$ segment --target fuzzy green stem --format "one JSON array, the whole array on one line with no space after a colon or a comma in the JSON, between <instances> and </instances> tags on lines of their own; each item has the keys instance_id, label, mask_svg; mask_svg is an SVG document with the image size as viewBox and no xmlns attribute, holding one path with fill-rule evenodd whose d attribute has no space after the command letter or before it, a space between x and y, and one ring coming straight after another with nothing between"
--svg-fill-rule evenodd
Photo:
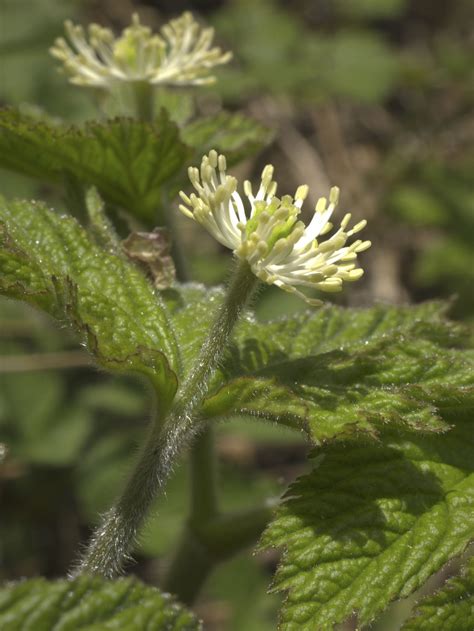
<instances>
[{"instance_id":1,"label":"fuzzy green stem","mask_svg":"<svg viewBox=\"0 0 474 631\"><path fill-rule=\"evenodd\" d=\"M133 471L119 500L105 515L101 524L95 532L82 559L73 573L73 577L84 573L101 575L107 578L112 578L121 572L123 562L127 559L136 539L139 529L143 523L154 499L167 481L178 452L186 446L192 437L191 419L186 415L173 413L162 427L158 421L151 421L150 430Z\"/></svg>"},{"instance_id":2,"label":"fuzzy green stem","mask_svg":"<svg viewBox=\"0 0 474 631\"><path fill-rule=\"evenodd\" d=\"M112 577L119 573L135 542L137 534L143 523L153 501L165 484L180 453L188 444L200 427L195 413L207 391L209 379L225 350L234 326L255 288L257 281L246 262L241 262L236 269L225 298L190 376L179 390L168 416L162 422L159 418L152 422L148 436L131 475L120 498L105 516L102 523L95 532L89 545L74 574L89 573Z\"/></svg>"},{"instance_id":3,"label":"fuzzy green stem","mask_svg":"<svg viewBox=\"0 0 474 631\"><path fill-rule=\"evenodd\" d=\"M164 583L162 587L167 592L176 596L180 602L189 606L194 602L202 586L214 567L215 562L205 545L201 541L188 527L183 532L174 558L168 572Z\"/></svg>"},{"instance_id":4,"label":"fuzzy green stem","mask_svg":"<svg viewBox=\"0 0 474 631\"><path fill-rule=\"evenodd\" d=\"M180 238L179 231L176 227L176 220L174 215L168 211L170 203L170 199L165 188L162 195L161 203L157 218L157 222L166 225L172 235L171 244L171 254L175 265L177 281L186 282L189 278L185 256L184 256Z\"/></svg>"},{"instance_id":5,"label":"fuzzy green stem","mask_svg":"<svg viewBox=\"0 0 474 631\"><path fill-rule=\"evenodd\" d=\"M176 595L181 602L188 605L192 605L206 579L216 564L230 557L251 545L257 540L270 520L272 510L270 506L266 506L246 512L217 516L200 526L189 523L184 532L164 584L165 590Z\"/></svg>"},{"instance_id":6,"label":"fuzzy green stem","mask_svg":"<svg viewBox=\"0 0 474 631\"><path fill-rule=\"evenodd\" d=\"M193 402L201 400L207 391L208 378L211 372L217 365L225 350L231 333L237 321L250 298L258 282L246 261L241 261L237 266L231 280L223 303L212 326L209 334L203 346L199 357L189 377L184 383L179 400L186 404L194 407Z\"/></svg>"},{"instance_id":7,"label":"fuzzy green stem","mask_svg":"<svg viewBox=\"0 0 474 631\"><path fill-rule=\"evenodd\" d=\"M198 435L193 443L190 454L191 470L190 478L191 488L191 495L190 522L204 523L215 516L218 510L217 491L217 467L216 456L214 446L214 432L212 427L207 426L202 433Z\"/></svg>"},{"instance_id":8,"label":"fuzzy green stem","mask_svg":"<svg viewBox=\"0 0 474 631\"><path fill-rule=\"evenodd\" d=\"M135 109L137 119L146 122L153 122L154 118L154 106L155 102L154 97L154 86L146 81L137 81L132 86Z\"/></svg>"}]
</instances>

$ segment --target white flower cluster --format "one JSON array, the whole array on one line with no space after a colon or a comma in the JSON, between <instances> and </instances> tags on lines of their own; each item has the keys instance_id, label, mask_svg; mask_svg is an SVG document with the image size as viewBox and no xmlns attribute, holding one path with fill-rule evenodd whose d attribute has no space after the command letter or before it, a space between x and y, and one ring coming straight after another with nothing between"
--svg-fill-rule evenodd
<instances>
[{"instance_id":1,"label":"white flower cluster","mask_svg":"<svg viewBox=\"0 0 474 631\"><path fill-rule=\"evenodd\" d=\"M247 260L254 274L264 282L275 285L286 291L296 294L312 305L321 305L322 301L308 297L303 290L318 289L327 292L336 292L341 290L344 281L355 281L363 275L363 269L356 267L357 255L371 246L370 241L355 240L350 245L346 245L348 238L362 230L367 222L363 220L347 231L351 215L346 214L334 234L326 240L318 241L319 237L329 232L334 225L329 221L338 201L339 190L336 186L330 190L329 204L325 197L318 200L313 217L307 226L297 219L308 192L308 186L300 186L293 197L287 194L281 198L276 197L277 184L273 179L273 166L268 165L264 168L258 192L254 195L250 182L244 182L244 194L248 201L248 212L241 195L237 191L237 179L226 174L226 158L212 151L203 157L200 168L190 167L188 173L191 182L196 191L189 196L181 191L180 196L184 203L179 208L187 216L201 224L223 245L233 250L238 258Z\"/></svg>"},{"instance_id":2,"label":"white flower cluster","mask_svg":"<svg viewBox=\"0 0 474 631\"><path fill-rule=\"evenodd\" d=\"M68 21L64 24L69 41L59 37L50 51L53 56L62 62L65 73L69 75L71 83L83 86L107 88L115 82L147 82L153 85L163 84L173 86L198 85L213 83L215 79L209 72L212 67L228 62L232 56L230 52L224 53L217 47L211 47L214 34L213 28L202 28L194 19L191 13L185 12L179 18L172 20L161 28L161 35L153 34L151 29L141 24L137 14L133 15L132 25L125 29L119 38L115 38L111 30L95 24L89 25L87 37L83 28Z\"/></svg>"}]
</instances>

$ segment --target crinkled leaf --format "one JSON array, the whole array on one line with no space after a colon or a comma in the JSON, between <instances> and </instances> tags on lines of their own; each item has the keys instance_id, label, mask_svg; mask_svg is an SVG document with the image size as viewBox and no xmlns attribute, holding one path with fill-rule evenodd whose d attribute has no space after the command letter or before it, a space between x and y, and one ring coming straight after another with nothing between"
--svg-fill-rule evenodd
<instances>
[{"instance_id":1,"label":"crinkled leaf","mask_svg":"<svg viewBox=\"0 0 474 631\"><path fill-rule=\"evenodd\" d=\"M77 222L72 217L60 216L39 203L20 201L8 203L0 200L0 224L2 228L0 246L0 291L4 295L26 301L48 312L56 318L74 325L100 364L112 370L140 372L148 376L165 401L170 400L176 390L176 377L174 373L178 364L178 350L164 305L143 274L131 263L96 246Z\"/></svg>"},{"instance_id":2,"label":"crinkled leaf","mask_svg":"<svg viewBox=\"0 0 474 631\"><path fill-rule=\"evenodd\" d=\"M462 576L452 578L438 591L419 602L415 615L408 620L402 628L405 631L472 631L474 627L474 558L471 558Z\"/></svg>"},{"instance_id":3,"label":"crinkled leaf","mask_svg":"<svg viewBox=\"0 0 474 631\"><path fill-rule=\"evenodd\" d=\"M80 629L87 631L100 631L108 629L120 629L124 631L197 631L202 627L193 614L177 603L170 595L162 593L156 588L147 586L135 579L123 578L111 582L97 577L84 576L72 581L65 580L49 581L41 578L8 584L0 589L0 626L3 631L23 631L27 629L38 631L69 631Z\"/></svg>"},{"instance_id":4,"label":"crinkled leaf","mask_svg":"<svg viewBox=\"0 0 474 631\"><path fill-rule=\"evenodd\" d=\"M118 118L104 122L89 122L83 127L50 124L5 108L0 113L0 166L44 180L62 182L65 176L73 176L84 184L96 186L106 201L121 207L152 226L157 224L157 211L163 195L163 186L176 177L185 164L189 155L189 149L180 141L178 128L172 123L164 112L152 123L145 123L123 118Z\"/></svg>"},{"instance_id":5,"label":"crinkled leaf","mask_svg":"<svg viewBox=\"0 0 474 631\"><path fill-rule=\"evenodd\" d=\"M270 323L260 323L250 318L242 322L236 333L235 342L204 405L204 413L213 418L245 414L300 427L317 443L339 435L359 431L375 433L388 422L425 431L439 431L447 428L441 410L452 405L451 399L456 399L457 411L471 404L474 397L472 378L473 358L469 353L458 348L464 343L465 332L456 325L445 320L440 305L433 303L412 307L378 306L370 309L350 310L329 306L317 311Z\"/></svg>"},{"instance_id":6,"label":"crinkled leaf","mask_svg":"<svg viewBox=\"0 0 474 631\"><path fill-rule=\"evenodd\" d=\"M216 115L197 120L182 129L182 136L185 142L198 150L200 154L207 152L211 149L224 153L229 163L234 163L249 156L268 144L272 135L269 129L252 119L239 114L232 114L228 112L221 112Z\"/></svg>"},{"instance_id":7,"label":"crinkled leaf","mask_svg":"<svg viewBox=\"0 0 474 631\"><path fill-rule=\"evenodd\" d=\"M389 423L425 431L441 431L447 428L447 410L454 406L458 414L472 403L474 396L472 377L473 359L471 353L460 348L466 343L466 330L445 319L446 306L439 303L426 303L411 307L378 306L370 309L350 310L332 306L272 322L259 322L249 315L237 326L233 343L214 380L202 410L209 417L226 417L238 415L249 415L301 428L317 443L341 435L362 431L374 434ZM200 350L213 313L218 307L222 294L218 289L208 293L199 285L189 285L169 293L168 298L185 364L189 369Z\"/></svg>"},{"instance_id":8,"label":"crinkled leaf","mask_svg":"<svg viewBox=\"0 0 474 631\"><path fill-rule=\"evenodd\" d=\"M261 369L268 365L291 359L298 359L337 350L366 350L395 335L443 339L443 343L455 347L464 345L465 329L446 319L447 303L432 301L410 306L377 305L367 309L349 309L328 305L316 310L307 310L300 313L270 321L259 321L250 312L238 325L234 334L234 340L225 372L250 372ZM176 327L182 343L190 346L189 361L194 358L202 345L210 320L217 309L224 295L224 290L219 287L209 289L197 283L180 284L175 290L167 294L167 304L176 319ZM192 330L188 325L192 322L193 314L196 328Z\"/></svg>"},{"instance_id":9,"label":"crinkled leaf","mask_svg":"<svg viewBox=\"0 0 474 631\"><path fill-rule=\"evenodd\" d=\"M315 466L311 473L300 478L292 485L262 539L262 547L283 547L284 552L274 580L274 590L288 592L281 615L281 630L329 631L356 613L360 626L368 623L394 599L407 596L419 587L451 558L462 551L474 535L474 436L471 419L461 419L448 433L427 435L390 431L383 434L381 443L365 439L337 442L315 450Z\"/></svg>"},{"instance_id":10,"label":"crinkled leaf","mask_svg":"<svg viewBox=\"0 0 474 631\"><path fill-rule=\"evenodd\" d=\"M255 415L282 422L286 409L304 408L301 425L316 443L340 434L363 430L375 434L384 424L391 423L425 431L446 429L440 410L448 404L451 397L457 395L464 406L472 405L474 398L472 383L473 363L459 350L440 347L430 341L397 339L380 342L377 347L364 352L336 351L278 363L228 382L206 402L205 411L211 415L225 416L226 412ZM286 396L281 391L286 388Z\"/></svg>"}]
</instances>

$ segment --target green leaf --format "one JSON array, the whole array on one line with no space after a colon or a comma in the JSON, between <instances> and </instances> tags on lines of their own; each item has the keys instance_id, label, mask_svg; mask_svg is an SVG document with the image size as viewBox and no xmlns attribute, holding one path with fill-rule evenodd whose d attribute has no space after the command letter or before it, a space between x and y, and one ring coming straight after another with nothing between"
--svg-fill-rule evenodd
<instances>
[{"instance_id":1,"label":"green leaf","mask_svg":"<svg viewBox=\"0 0 474 631\"><path fill-rule=\"evenodd\" d=\"M54 317L73 326L100 364L111 370L143 373L150 379L165 403L173 398L177 385L175 372L179 365L178 350L165 308L159 296L139 270L121 257L100 249L73 218L58 215L40 203L20 201L8 203L0 200L0 292L7 296L23 300L50 313Z\"/></svg>"},{"instance_id":2,"label":"green leaf","mask_svg":"<svg viewBox=\"0 0 474 631\"><path fill-rule=\"evenodd\" d=\"M253 154L269 143L272 135L270 130L254 120L240 114L232 114L228 112L221 112L216 115L197 120L182 129L182 137L185 142L196 149L200 154L207 153L211 148L225 154L230 165Z\"/></svg>"},{"instance_id":3,"label":"green leaf","mask_svg":"<svg viewBox=\"0 0 474 631\"><path fill-rule=\"evenodd\" d=\"M194 615L175 602L169 595L161 593L158 589L144 585L136 579L124 578L112 582L96 577L84 576L73 581L61 580L49 582L42 578L9 584L0 589L0 626L3 631L22 631L28 628L39 631L83 629L85 631L99 631L107 629L120 629L124 631L195 631L202 627Z\"/></svg>"},{"instance_id":4,"label":"green leaf","mask_svg":"<svg viewBox=\"0 0 474 631\"><path fill-rule=\"evenodd\" d=\"M438 591L419 602L415 615L408 620L403 627L403 631L471 631L474 627L474 558L471 558L462 576L452 578Z\"/></svg>"},{"instance_id":5,"label":"green leaf","mask_svg":"<svg viewBox=\"0 0 474 631\"><path fill-rule=\"evenodd\" d=\"M457 325L445 320L438 304L427 304L412 308L383 306L361 310L348 310L331 306L288 319L265 323L250 319L242 323L236 333L235 343L222 367L222 373L204 404L203 412L209 417L226 417L238 415L249 415L301 428L316 443L341 435L362 431L375 434L388 423L401 427L406 426L423 431L441 431L447 428L442 410L455 404L458 411L472 404L474 396L472 385L472 354L457 348L464 343L465 331Z\"/></svg>"},{"instance_id":6,"label":"green leaf","mask_svg":"<svg viewBox=\"0 0 474 631\"><path fill-rule=\"evenodd\" d=\"M158 223L157 210L161 203L164 187L180 173L189 155L189 149L179 140L179 130L163 111L153 124L121 118L100 122L90 122L83 126L52 125L9 109L0 112L0 166L21 173L47 181L62 182L66 176L73 176L86 185L95 186L106 201L123 208L136 217L153 226Z\"/></svg>"},{"instance_id":7,"label":"green leaf","mask_svg":"<svg viewBox=\"0 0 474 631\"><path fill-rule=\"evenodd\" d=\"M89 223L89 230L98 245L114 254L126 256L121 249L120 239L112 223L106 214L103 201L97 191L96 187L92 187L86 191L85 202ZM81 197L82 195L82 187L81 189Z\"/></svg>"},{"instance_id":8,"label":"green leaf","mask_svg":"<svg viewBox=\"0 0 474 631\"><path fill-rule=\"evenodd\" d=\"M442 435L426 435L397 431L385 431L380 443L366 439L337 442L314 451L314 469L292 485L262 539L261 547L284 547L284 552L274 580L273 590L288 592L281 615L281 630L329 631L356 613L361 626L367 624L394 599L407 596L422 585L452 557L462 552L474 535L474 435L470 419L459 419L452 430Z\"/></svg>"}]
</instances>

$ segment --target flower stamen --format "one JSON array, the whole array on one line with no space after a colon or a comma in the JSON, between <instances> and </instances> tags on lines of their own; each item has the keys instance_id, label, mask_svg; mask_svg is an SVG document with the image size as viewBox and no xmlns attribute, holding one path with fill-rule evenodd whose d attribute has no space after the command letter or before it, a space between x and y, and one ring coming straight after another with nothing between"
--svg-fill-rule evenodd
<instances>
[{"instance_id":1,"label":"flower stamen","mask_svg":"<svg viewBox=\"0 0 474 631\"><path fill-rule=\"evenodd\" d=\"M316 289L326 292L340 292L344 282L356 282L363 274L363 270L356 267L357 254L371 247L370 241L355 240L351 245L346 245L348 238L364 229L367 223L364 219L346 231L351 219L350 212L344 216L337 231L327 240L317 241L334 227L330 220L338 201L340 189L333 187L328 198L319 198L313 216L307 227L298 217L309 190L306 185L298 186L294 196L286 195L281 198L276 197L277 184L273 179L274 170L272 165L268 165L262 170L261 183L255 196L250 182L244 181L243 188L246 205L237 189L237 180L227 174L225 157L212 151L203 157L200 169L193 167L189 168L189 178L198 195L179 192L183 203L178 207L185 215L199 222L222 244L231 249L239 259L247 260L254 274L265 283L275 285L288 292L296 294L312 305L321 305L321 301L308 296L299 288Z\"/></svg>"},{"instance_id":2,"label":"flower stamen","mask_svg":"<svg viewBox=\"0 0 474 631\"><path fill-rule=\"evenodd\" d=\"M88 38L83 27L68 21L64 22L67 39L61 37L56 39L55 43L50 50L52 56L62 62L64 72L68 75L71 83L82 86L110 89L115 82L144 82L154 85L168 85L172 86L201 85L213 83L216 78L209 73L211 68L228 62L233 55L229 52L222 52L219 47L211 47L215 31L211 28L202 28L195 20L190 12L186 12L162 27L160 34L153 34L151 29L141 24L137 13L132 16L132 24L123 31L120 37L116 38L111 30L95 24L88 25Z\"/></svg>"}]
</instances>

